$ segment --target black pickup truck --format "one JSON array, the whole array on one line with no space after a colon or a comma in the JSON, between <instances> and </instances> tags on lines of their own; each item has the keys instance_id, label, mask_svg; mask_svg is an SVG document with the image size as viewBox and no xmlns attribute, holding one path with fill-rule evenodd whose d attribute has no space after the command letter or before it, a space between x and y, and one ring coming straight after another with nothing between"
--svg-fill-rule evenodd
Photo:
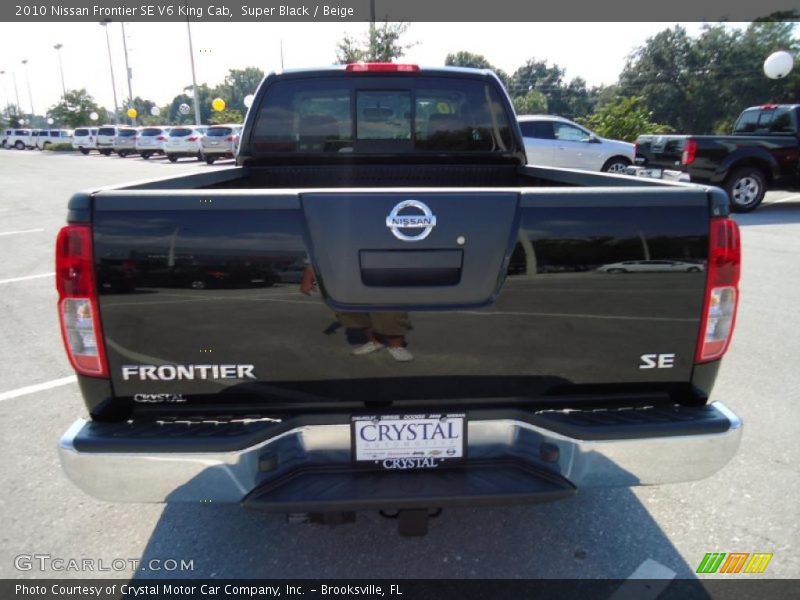
<instances>
[{"instance_id":1,"label":"black pickup truck","mask_svg":"<svg viewBox=\"0 0 800 600\"><path fill-rule=\"evenodd\" d=\"M496 76L489 71L392 64L360 64L267 75L246 118L236 167L80 193L70 199L68 221L57 239L57 285L64 342L89 412L61 437L60 454L65 472L79 487L100 499L139 502L232 502L313 521L341 522L368 508L396 512L403 534L423 534L430 511L452 506L542 502L569 497L581 488L645 485L701 479L728 463L738 447L742 423L723 403L709 401L716 375L732 334L738 298L740 242L725 193L716 188L625 176L526 166L523 142L511 104Z\"/></svg>"},{"instance_id":2,"label":"black pickup truck","mask_svg":"<svg viewBox=\"0 0 800 600\"><path fill-rule=\"evenodd\" d=\"M692 135L641 135L636 142L636 167L629 167L629 172L641 176L718 185L726 190L731 200L733 212L750 212L760 205L768 188L781 186L796 187L800 181L800 104L786 105L767 104L748 108L741 113L730 136Z\"/></svg>"}]
</instances>

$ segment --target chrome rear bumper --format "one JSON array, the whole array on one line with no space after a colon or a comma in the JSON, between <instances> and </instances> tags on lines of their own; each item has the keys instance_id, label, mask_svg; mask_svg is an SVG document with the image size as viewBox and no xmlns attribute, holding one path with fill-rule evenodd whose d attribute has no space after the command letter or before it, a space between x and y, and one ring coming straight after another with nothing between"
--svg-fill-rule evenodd
<instances>
[{"instance_id":1,"label":"chrome rear bumper","mask_svg":"<svg viewBox=\"0 0 800 600\"><path fill-rule=\"evenodd\" d=\"M350 424L312 424L287 428L290 424L275 424L280 433L264 433L264 439L239 449L210 451L149 451L143 444L134 451L130 446L114 452L113 436L102 441L106 449L86 448L86 441L91 442L91 423L78 419L60 439L59 452L64 471L79 488L101 500L136 502L239 502L256 489L273 483L304 469L343 469L351 464ZM661 484L702 479L722 468L737 453L742 427L740 419L720 402L701 408L705 420L715 420L715 430L675 434L682 429L660 430L657 420L642 436L640 430L616 424L611 435L591 435L596 439L584 439L552 430L560 427L514 418L470 418L468 426L468 461L463 469L469 470L469 462L515 461L566 482L579 489ZM504 491L500 489L495 492L500 499Z\"/></svg>"}]
</instances>

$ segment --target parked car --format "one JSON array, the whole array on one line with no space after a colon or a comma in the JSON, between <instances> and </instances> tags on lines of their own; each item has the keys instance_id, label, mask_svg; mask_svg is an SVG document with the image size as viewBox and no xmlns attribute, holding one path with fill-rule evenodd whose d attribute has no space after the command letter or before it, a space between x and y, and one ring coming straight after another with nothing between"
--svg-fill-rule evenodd
<instances>
[{"instance_id":1,"label":"parked car","mask_svg":"<svg viewBox=\"0 0 800 600\"><path fill-rule=\"evenodd\" d=\"M54 129L52 130L40 130L38 137L35 138L35 147L41 150L55 143L72 143L73 135L70 130L64 130Z\"/></svg>"},{"instance_id":2,"label":"parked car","mask_svg":"<svg viewBox=\"0 0 800 600\"><path fill-rule=\"evenodd\" d=\"M631 168L632 173L641 176L717 185L724 188L730 197L732 209L736 212L749 212L758 207L768 189L783 186L795 187L800 184L800 104L783 105L766 104L747 108L742 112L733 128L732 135L642 135L637 140L636 167Z\"/></svg>"},{"instance_id":3,"label":"parked car","mask_svg":"<svg viewBox=\"0 0 800 600\"><path fill-rule=\"evenodd\" d=\"M208 164L213 164L217 159L230 158L234 158L238 147L240 132L240 127L236 125L215 125L209 127L201 139L203 157Z\"/></svg>"},{"instance_id":4,"label":"parked car","mask_svg":"<svg viewBox=\"0 0 800 600\"><path fill-rule=\"evenodd\" d=\"M117 127L112 125L105 125L98 128L97 139L97 148L100 153L106 156L110 156L113 151L114 142L117 134Z\"/></svg>"},{"instance_id":5,"label":"parked car","mask_svg":"<svg viewBox=\"0 0 800 600\"><path fill-rule=\"evenodd\" d=\"M139 129L132 127L117 127L117 134L114 139L113 146L113 151L117 153L122 159L129 155L137 153L136 142L138 137Z\"/></svg>"},{"instance_id":6,"label":"parked car","mask_svg":"<svg viewBox=\"0 0 800 600\"><path fill-rule=\"evenodd\" d=\"M19 150L22 150L31 147L32 137L32 129L14 129L12 133L6 141L7 147L13 147Z\"/></svg>"},{"instance_id":7,"label":"parked car","mask_svg":"<svg viewBox=\"0 0 800 600\"><path fill-rule=\"evenodd\" d=\"M452 506L534 503L568 498L585 489L691 481L710 476L735 456L743 428L740 419L711 394L735 324L741 248L725 192L711 186L679 185L609 174L529 166L510 98L500 80L486 69L431 68L381 63L272 73L259 85L244 127L236 167L136 184L76 193L69 202L69 223L58 233L55 269L61 334L89 414L72 425L59 442L60 463L73 483L104 501L234 503L317 522L347 522L354 511L392 509L402 534L423 535L432 511ZM677 287L672 273L597 278L588 265L637 260L648 243L704 265L708 273L685 274ZM154 302L149 294L132 294L118 303L105 292L126 279L137 288L238 286L248 309L239 311L226 296L189 288L178 302ZM317 279L320 300L266 299L255 286L268 285L266 265L303 266L299 293L312 294ZM600 510L618 511L618 495L606 494ZM186 308L192 296L205 302L202 314ZM505 274L515 245L521 266ZM389 344L413 327L405 346ZM213 340L213 358L197 352ZM103 259L123 261L103 270Z\"/></svg>"},{"instance_id":8,"label":"parked car","mask_svg":"<svg viewBox=\"0 0 800 600\"><path fill-rule=\"evenodd\" d=\"M601 272L612 273L653 272L678 272L693 273L703 271L703 264L671 260L633 260L613 263L601 266L597 270Z\"/></svg>"},{"instance_id":9,"label":"parked car","mask_svg":"<svg viewBox=\"0 0 800 600\"><path fill-rule=\"evenodd\" d=\"M97 150L97 140L98 128L78 128L74 130L72 141L73 147L85 155L90 153L91 150Z\"/></svg>"},{"instance_id":10,"label":"parked car","mask_svg":"<svg viewBox=\"0 0 800 600\"><path fill-rule=\"evenodd\" d=\"M153 127L143 127L136 138L136 150L143 159L147 160L152 156L158 154L164 155L165 151L165 145L169 131L169 127L162 127L157 126Z\"/></svg>"},{"instance_id":11,"label":"parked car","mask_svg":"<svg viewBox=\"0 0 800 600\"><path fill-rule=\"evenodd\" d=\"M567 119L551 115L523 115L518 118L524 141L528 164L618 173L623 173L629 165L633 164L635 153L635 144L602 138L584 127Z\"/></svg>"},{"instance_id":12,"label":"parked car","mask_svg":"<svg viewBox=\"0 0 800 600\"><path fill-rule=\"evenodd\" d=\"M164 149L166 155L170 162L175 162L182 157L194 157L198 160L203 160L201 140L203 133L196 127L181 126L171 127L167 138Z\"/></svg>"}]
</instances>

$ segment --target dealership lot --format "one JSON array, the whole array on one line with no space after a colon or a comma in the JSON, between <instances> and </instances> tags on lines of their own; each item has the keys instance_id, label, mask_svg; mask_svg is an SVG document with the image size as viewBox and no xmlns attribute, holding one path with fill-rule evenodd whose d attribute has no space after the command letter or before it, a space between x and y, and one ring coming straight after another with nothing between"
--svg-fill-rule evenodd
<instances>
[{"instance_id":1,"label":"dealership lot","mask_svg":"<svg viewBox=\"0 0 800 600\"><path fill-rule=\"evenodd\" d=\"M220 168L191 161L169 164L166 160L4 151L0 153L0 306L3 316L0 340L0 424L5 492L0 498L4 526L0 538L0 577L129 577L131 570L110 568L115 559L141 559L154 568L135 573L144 577L476 577L625 578L641 567L651 576L691 577L706 552L774 552L767 574L773 577L800 577L800 560L794 552L800 537L796 500L800 493L800 371L794 367L800 346L800 192L770 192L763 206L753 213L735 217L742 227L744 253L741 306L736 334L717 381L714 396L729 405L746 423L740 452L730 465L706 481L659 487L585 492L560 503L523 507L448 510L432 522L428 537L407 539L397 536L395 523L376 514L360 514L357 523L334 528L288 524L279 516L248 512L235 505L126 505L98 502L79 491L62 475L56 451L56 439L84 410L76 384L63 381L72 374L60 343L53 282L53 242L66 214L66 201L75 190ZM39 562L15 561L16 556L37 554L58 558L93 559L94 572L39 570ZM166 570L167 560L193 561L194 571L175 572ZM52 386L28 394L19 391L39 383ZM300 293L275 286L274 294Z\"/></svg>"}]
</instances>

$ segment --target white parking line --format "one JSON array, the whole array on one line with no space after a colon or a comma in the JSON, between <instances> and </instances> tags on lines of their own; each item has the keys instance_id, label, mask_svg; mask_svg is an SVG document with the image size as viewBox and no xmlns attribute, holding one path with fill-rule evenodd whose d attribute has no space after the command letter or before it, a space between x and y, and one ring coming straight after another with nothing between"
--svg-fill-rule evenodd
<instances>
[{"instance_id":1,"label":"white parking line","mask_svg":"<svg viewBox=\"0 0 800 600\"><path fill-rule=\"evenodd\" d=\"M800 194L795 194L797 195L793 195L778 199L778 200L771 201L770 204L782 203L783 202L796 200L800 200Z\"/></svg>"},{"instance_id":2,"label":"white parking line","mask_svg":"<svg viewBox=\"0 0 800 600\"><path fill-rule=\"evenodd\" d=\"M4 232L0 232L0 236L4 236L11 235L42 232L44 231L43 227L38 229L22 230Z\"/></svg>"},{"instance_id":3,"label":"white parking line","mask_svg":"<svg viewBox=\"0 0 800 600\"><path fill-rule=\"evenodd\" d=\"M0 280L0 284L14 283L16 282L48 277L52 277L56 274L53 272L35 275Z\"/></svg>"},{"instance_id":4,"label":"white parking line","mask_svg":"<svg viewBox=\"0 0 800 600\"><path fill-rule=\"evenodd\" d=\"M66 377L38 384L27 386L6 392L0 393L0 401L8 400L22 396L31 394L76 382L78 377L72 376Z\"/></svg>"},{"instance_id":5,"label":"white parking line","mask_svg":"<svg viewBox=\"0 0 800 600\"><path fill-rule=\"evenodd\" d=\"M655 560L647 558L609 598L609 600L655 600L677 574L673 571Z\"/></svg>"}]
</instances>

